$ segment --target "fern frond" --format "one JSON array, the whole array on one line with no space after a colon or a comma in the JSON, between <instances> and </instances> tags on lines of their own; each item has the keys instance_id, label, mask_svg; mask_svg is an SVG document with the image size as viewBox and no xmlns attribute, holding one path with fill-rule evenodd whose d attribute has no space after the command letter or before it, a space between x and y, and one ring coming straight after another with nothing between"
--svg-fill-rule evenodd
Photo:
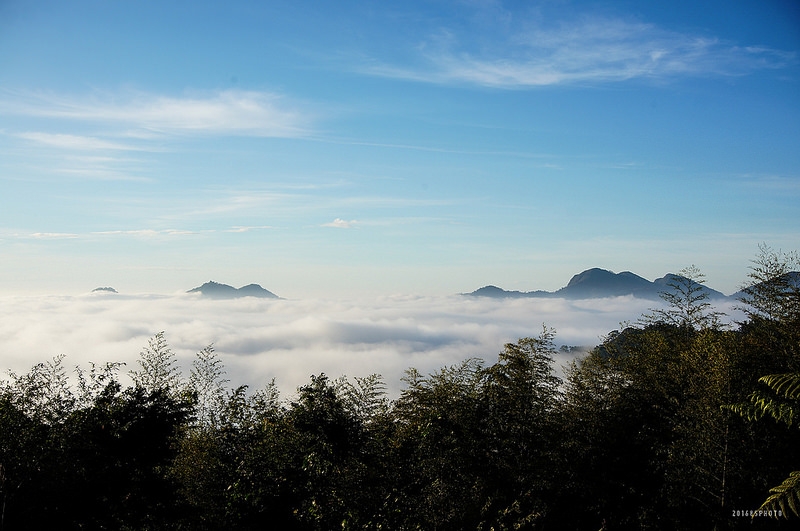
<instances>
[{"instance_id":1,"label":"fern frond","mask_svg":"<svg viewBox=\"0 0 800 531\"><path fill-rule=\"evenodd\" d=\"M800 418L800 373L788 373L762 376L758 381L770 387L772 392L768 394L760 390L754 391L749 398L749 403L743 403L723 406L723 408L734 412L750 421L756 421L765 416L770 416L776 421L785 423L790 427L797 424Z\"/></svg>"},{"instance_id":2,"label":"fern frond","mask_svg":"<svg viewBox=\"0 0 800 531\"><path fill-rule=\"evenodd\" d=\"M756 391L751 395L750 399L755 411L755 415L752 419L757 420L764 416L769 416L778 422L782 422L786 424L790 427L796 424L800 414L797 403L789 403L773 396L764 395L760 391Z\"/></svg>"},{"instance_id":3,"label":"fern frond","mask_svg":"<svg viewBox=\"0 0 800 531\"><path fill-rule=\"evenodd\" d=\"M780 510L782 515L788 518L788 514L787 507L795 516L800 516L800 512L798 509L800 506L800 471L795 471L778 486L770 489L770 495L758 510L761 511L772 511L773 516L777 518L777 511Z\"/></svg>"},{"instance_id":4,"label":"fern frond","mask_svg":"<svg viewBox=\"0 0 800 531\"><path fill-rule=\"evenodd\" d=\"M782 374L777 374L767 375L759 378L759 382L766 384L778 394L788 399L800 399L800 373L786 373Z\"/></svg>"},{"instance_id":5,"label":"fern frond","mask_svg":"<svg viewBox=\"0 0 800 531\"><path fill-rule=\"evenodd\" d=\"M721 406L722 409L726 409L731 411L750 421L757 421L766 416L772 417L775 421L784 423L790 427L798 423L800 419L800 404L793 402L787 402L780 398L764 394L760 391L754 391L749 398L750 402Z\"/></svg>"},{"instance_id":6,"label":"fern frond","mask_svg":"<svg viewBox=\"0 0 800 531\"><path fill-rule=\"evenodd\" d=\"M763 415L763 411L756 408L753 403L747 402L749 403L730 404L722 405L720 409L731 411L751 422L760 419Z\"/></svg>"}]
</instances>

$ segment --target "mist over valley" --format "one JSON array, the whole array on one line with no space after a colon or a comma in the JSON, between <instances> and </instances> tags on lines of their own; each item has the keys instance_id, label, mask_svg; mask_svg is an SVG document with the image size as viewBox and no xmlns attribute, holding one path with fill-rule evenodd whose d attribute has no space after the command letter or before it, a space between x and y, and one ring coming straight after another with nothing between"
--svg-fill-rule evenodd
<instances>
[{"instance_id":1,"label":"mist over valley","mask_svg":"<svg viewBox=\"0 0 800 531\"><path fill-rule=\"evenodd\" d=\"M232 385L248 385L255 390L274 378L282 393L289 396L313 374L324 373L331 377L382 374L392 397L400 392L404 371L413 367L426 374L473 357L493 362L505 343L540 334L544 325L556 331L555 344L561 348L554 365L560 375L563 366L600 343L608 333L627 323L634 323L649 309L663 307L663 301L627 295L576 299L551 294L545 297L489 297L455 294L448 296L402 295L332 299L286 299L259 286L238 289L213 281L183 293L167 295L117 293L114 287L74 296L8 296L1 298L0 340L4 346L3 369L23 373L34 364L64 353L67 366L114 361L125 362L127 370L134 368L137 356L152 335L162 331L186 373L196 352L211 344L220 355ZM736 301L724 298L713 300L715 307L734 320ZM600 289L612 273L606 272L584 282L586 289ZM585 272L572 278L586 278Z\"/></svg>"}]
</instances>

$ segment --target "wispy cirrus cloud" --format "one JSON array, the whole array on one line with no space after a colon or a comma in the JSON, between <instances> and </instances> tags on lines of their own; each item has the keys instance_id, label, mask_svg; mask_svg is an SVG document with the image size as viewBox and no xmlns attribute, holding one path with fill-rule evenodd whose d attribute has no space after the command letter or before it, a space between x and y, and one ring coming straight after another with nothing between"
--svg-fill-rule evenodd
<instances>
[{"instance_id":1,"label":"wispy cirrus cloud","mask_svg":"<svg viewBox=\"0 0 800 531\"><path fill-rule=\"evenodd\" d=\"M146 182L151 180L145 177L141 177L115 168L110 165L96 165L86 164L81 166L54 168L52 171L57 174L68 176L74 178L86 180L105 181L133 181Z\"/></svg>"},{"instance_id":2,"label":"wispy cirrus cloud","mask_svg":"<svg viewBox=\"0 0 800 531\"><path fill-rule=\"evenodd\" d=\"M585 83L610 83L636 79L668 79L681 76L723 76L740 75L767 68L781 68L796 61L796 54L761 46L740 46L714 38L668 31L651 24L608 18L586 17L551 27L534 24L517 30L499 46L487 50L469 51L464 40L448 30L420 46L419 63L413 67L390 64L374 64L364 70L370 74L433 83L463 83L500 88L516 88Z\"/></svg>"},{"instance_id":3,"label":"wispy cirrus cloud","mask_svg":"<svg viewBox=\"0 0 800 531\"><path fill-rule=\"evenodd\" d=\"M36 232L28 235L29 238L45 240L53 240L74 239L79 237L79 235L74 233L68 233L46 232Z\"/></svg>"},{"instance_id":4,"label":"wispy cirrus cloud","mask_svg":"<svg viewBox=\"0 0 800 531\"><path fill-rule=\"evenodd\" d=\"M278 95L265 92L228 90L204 95L179 97L140 93L102 94L89 97L71 97L40 93L22 93L7 92L0 100L0 111L10 114L97 123L117 130L115 134L137 138L148 138L148 134L204 134L275 137L300 137L309 133L311 126L311 115L294 107ZM87 145L91 140L67 135L39 135L30 139L63 145L70 143Z\"/></svg>"},{"instance_id":5,"label":"wispy cirrus cloud","mask_svg":"<svg viewBox=\"0 0 800 531\"><path fill-rule=\"evenodd\" d=\"M14 136L37 143L53 147L74 150L88 151L103 150L139 150L140 148L132 145L111 141L89 136L84 136L69 134L58 134L42 132L25 132L14 135Z\"/></svg>"},{"instance_id":6,"label":"wispy cirrus cloud","mask_svg":"<svg viewBox=\"0 0 800 531\"><path fill-rule=\"evenodd\" d=\"M264 225L262 226L238 226L232 227L223 231L223 232L234 233L243 233L255 231L260 230L265 230L274 229L274 226Z\"/></svg>"},{"instance_id":7,"label":"wispy cirrus cloud","mask_svg":"<svg viewBox=\"0 0 800 531\"><path fill-rule=\"evenodd\" d=\"M147 181L152 180L145 175L147 156L142 156L140 152L152 152L165 151L162 147L135 140L120 141L118 133L91 135L38 131L8 132L3 130L0 134L10 138L21 139L25 144L25 150L20 152L26 153L31 157L29 167L49 175L67 177L73 179L101 181ZM135 157L130 156L131 152L137 152Z\"/></svg>"},{"instance_id":8,"label":"wispy cirrus cloud","mask_svg":"<svg viewBox=\"0 0 800 531\"><path fill-rule=\"evenodd\" d=\"M0 229L0 236L10 239L34 240L53 240L76 239L86 240L90 239L123 237L124 238L150 239L163 238L176 238L204 234L227 233L242 233L275 228L270 226L235 226L227 228L216 228L199 230L174 228L158 229L147 228L137 229L108 230L85 232L5 232Z\"/></svg>"},{"instance_id":9,"label":"wispy cirrus cloud","mask_svg":"<svg viewBox=\"0 0 800 531\"><path fill-rule=\"evenodd\" d=\"M783 194L795 195L800 193L800 180L797 176L777 175L745 175L740 179L741 185L760 190L765 190Z\"/></svg>"},{"instance_id":10,"label":"wispy cirrus cloud","mask_svg":"<svg viewBox=\"0 0 800 531\"><path fill-rule=\"evenodd\" d=\"M122 230L100 231L90 233L93 235L97 235L102 236L107 235L111 236L118 235L127 235L141 237L173 236L181 236L198 234L198 231L179 229L164 229L160 230L148 229L136 229L132 230Z\"/></svg>"},{"instance_id":11,"label":"wispy cirrus cloud","mask_svg":"<svg viewBox=\"0 0 800 531\"><path fill-rule=\"evenodd\" d=\"M375 142L343 138L319 137L314 137L313 140L318 142L343 145L363 146L372 147L425 152L452 154L477 155L487 155L534 159L551 158L555 155L548 153L543 153L519 151L500 150L460 149L453 149L440 147L409 144L399 144Z\"/></svg>"}]
</instances>

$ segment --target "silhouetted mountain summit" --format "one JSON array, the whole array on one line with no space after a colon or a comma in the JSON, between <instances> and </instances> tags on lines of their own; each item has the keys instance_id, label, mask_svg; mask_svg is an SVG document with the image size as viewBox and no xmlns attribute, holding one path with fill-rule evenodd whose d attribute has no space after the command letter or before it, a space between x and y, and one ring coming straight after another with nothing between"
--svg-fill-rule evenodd
<instances>
[{"instance_id":1,"label":"silhouetted mountain summit","mask_svg":"<svg viewBox=\"0 0 800 531\"><path fill-rule=\"evenodd\" d=\"M567 285L553 292L537 290L529 292L507 291L495 286L486 286L465 295L497 298L544 297L553 297L571 299L582 299L601 298L621 296L633 296L638 298L659 299L660 293L671 290L669 284L684 278L671 273L652 282L629 271L618 273L599 268L592 268L573 276ZM710 299L728 298L722 293L702 285L702 290L707 293Z\"/></svg>"},{"instance_id":2,"label":"silhouetted mountain summit","mask_svg":"<svg viewBox=\"0 0 800 531\"><path fill-rule=\"evenodd\" d=\"M190 290L186 293L199 293L204 297L216 299L231 299L251 296L251 297L280 299L281 298L257 284L250 284L237 289L232 286L211 281L209 281L198 287Z\"/></svg>"},{"instance_id":3,"label":"silhouetted mountain summit","mask_svg":"<svg viewBox=\"0 0 800 531\"><path fill-rule=\"evenodd\" d=\"M494 285L490 285L478 289L473 292L465 295L500 298L519 298L526 297L549 296L553 295L549 292L543 291L528 292L512 291L507 291Z\"/></svg>"},{"instance_id":4,"label":"silhouetted mountain summit","mask_svg":"<svg viewBox=\"0 0 800 531\"><path fill-rule=\"evenodd\" d=\"M653 293L654 284L639 276L627 271L616 274L610 271L598 268L592 268L573 276L566 286L556 291L553 295L566 298L579 299L598 298L627 295L633 295L637 297L649 298L654 294L657 298L657 293Z\"/></svg>"}]
</instances>

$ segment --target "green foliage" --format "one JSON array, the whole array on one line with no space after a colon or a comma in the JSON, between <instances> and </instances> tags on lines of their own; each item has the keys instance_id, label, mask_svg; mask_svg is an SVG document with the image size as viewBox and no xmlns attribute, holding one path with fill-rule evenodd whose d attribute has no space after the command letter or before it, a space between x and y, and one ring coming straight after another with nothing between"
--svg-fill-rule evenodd
<instances>
[{"instance_id":1,"label":"green foliage","mask_svg":"<svg viewBox=\"0 0 800 531\"><path fill-rule=\"evenodd\" d=\"M750 280L749 284L744 287L742 301L745 305L742 309L746 312L751 319L763 318L774 321L785 323L797 323L800 318L800 280L791 274L800 270L800 254L777 251L765 245L760 245L758 256L753 262L749 276Z\"/></svg>"},{"instance_id":2,"label":"green foliage","mask_svg":"<svg viewBox=\"0 0 800 531\"><path fill-rule=\"evenodd\" d=\"M377 374L372 374L366 377L354 377L353 383L343 377L336 382L336 389L348 410L362 422L367 423L379 416L386 415L389 409L389 403L386 392L386 386L381 376Z\"/></svg>"},{"instance_id":3,"label":"green foliage","mask_svg":"<svg viewBox=\"0 0 800 531\"><path fill-rule=\"evenodd\" d=\"M484 416L480 401L483 363L476 359L469 359L457 365L446 367L426 377L414 369L408 370L404 380L407 385L396 402L394 412L396 431L393 443L396 468L393 510L403 517L396 527L418 529L427 525L432 529L459 528L480 518L482 483L486 451L481 447L479 435Z\"/></svg>"},{"instance_id":4,"label":"green foliage","mask_svg":"<svg viewBox=\"0 0 800 531\"><path fill-rule=\"evenodd\" d=\"M724 406L751 421L756 421L766 416L772 417L775 421L784 423L789 427L797 425L800 414L800 373L785 373L762 376L758 381L770 388L771 393L767 394L759 390L753 392L749 398L750 402ZM784 516L788 515L787 507L795 516L800 516L800 471L794 471L779 485L770 489L770 495L764 502L758 510L769 511L777 518L776 511L780 510Z\"/></svg>"},{"instance_id":5,"label":"green foliage","mask_svg":"<svg viewBox=\"0 0 800 531\"><path fill-rule=\"evenodd\" d=\"M800 268L800 255L783 253L762 245L749 275L751 283L743 289L744 310L750 319L742 327L752 342L749 346L762 356L771 355L777 366L792 371L769 374L758 379L759 383L769 388L769 393L757 388L750 396L748 401L735 402L724 407L751 421L756 421L767 416L790 427L797 425L800 414L800 314L800 282L794 270ZM773 516L777 517L776 510L781 509L783 516L788 516L787 508L798 517L798 500L800 496L800 472L793 472L778 486L770 489L770 495L759 510L773 510Z\"/></svg>"},{"instance_id":6,"label":"green foliage","mask_svg":"<svg viewBox=\"0 0 800 531\"><path fill-rule=\"evenodd\" d=\"M799 424L800 355L789 287L755 287L752 314L736 329L718 326L717 315L702 295L700 274L693 268L676 280L669 308L608 336L600 345L565 369L565 381L554 373L554 331L545 327L539 335L506 344L491 364L475 357L426 375L409 368L399 398L390 401L380 375L332 380L324 375L312 376L290 401L281 399L274 381L253 392L246 385L229 389L222 360L210 345L196 354L186 384L162 331L142 351L129 388L121 386L116 363L77 369L77 383L71 383L60 356L0 383L0 529L289 529L312 530L343 529L654 529L763 529L765 519L731 520L730 509L760 508L796 514L800 498L800 473L794 472L763 501L763 494L799 458L800 432L771 423L743 423L732 411L753 419L769 416L792 427ZM757 275L783 270L769 255Z\"/></svg>"},{"instance_id":7,"label":"green foliage","mask_svg":"<svg viewBox=\"0 0 800 531\"><path fill-rule=\"evenodd\" d=\"M487 451L485 479L489 500L482 509L480 529L514 529L536 525L547 513L547 498L559 471L556 465L560 460L556 450L559 421L556 412L561 396L560 390L561 380L553 375L554 331L545 327L537 338L523 338L514 343L508 343L499 355L497 363L485 369L481 408L485 413L481 434Z\"/></svg>"},{"instance_id":8,"label":"green foliage","mask_svg":"<svg viewBox=\"0 0 800 531\"><path fill-rule=\"evenodd\" d=\"M786 424L790 427L796 424L800 413L800 408L798 402L800 398L800 374L795 373L769 375L759 378L759 382L765 384L771 388L771 393L767 394L761 390L754 391L749 398L749 402L725 406L727 408L751 421L755 421L767 416L771 417L775 420Z\"/></svg>"},{"instance_id":9,"label":"green foliage","mask_svg":"<svg viewBox=\"0 0 800 531\"><path fill-rule=\"evenodd\" d=\"M60 355L47 362L35 364L28 373L21 375L9 371L10 382L6 383L6 391L16 407L28 416L38 421L50 424L62 419L75 406L76 398L70 388L69 381L63 362L65 355Z\"/></svg>"},{"instance_id":10,"label":"green foliage","mask_svg":"<svg viewBox=\"0 0 800 531\"><path fill-rule=\"evenodd\" d=\"M800 471L793 471L780 485L770 489L770 495L758 510L765 511L772 514L777 518L778 512L788 518L789 510L795 515L800 517Z\"/></svg>"},{"instance_id":11,"label":"green foliage","mask_svg":"<svg viewBox=\"0 0 800 531\"><path fill-rule=\"evenodd\" d=\"M196 354L190 373L189 384L189 390L194 394L196 401L195 415L198 423L209 425L213 425L221 421L216 416L225 401L225 385L228 381L224 377L225 372L222 361L215 352L212 345L209 345Z\"/></svg>"},{"instance_id":12,"label":"green foliage","mask_svg":"<svg viewBox=\"0 0 800 531\"><path fill-rule=\"evenodd\" d=\"M175 455L174 442L189 415L190 405L170 397L164 390L149 392L138 386L122 390L118 382L112 380L94 394L91 402L68 401L73 407L64 409L63 389L51 395L52 405L44 404L47 416L31 415L13 404L19 398L25 398L35 380L50 381L52 373L42 373L36 367L29 374L17 379L5 388L0 404L0 458L3 470L0 486L3 527L8 529L83 528L146 529L165 526L181 506L172 495L174 490L165 472ZM56 418L50 414L58 410L61 416Z\"/></svg>"},{"instance_id":13,"label":"green foliage","mask_svg":"<svg viewBox=\"0 0 800 531\"><path fill-rule=\"evenodd\" d=\"M99 370L95 363L90 362L90 368L88 372L77 366L75 370L77 376L78 404L83 407L89 407L106 388L110 384L118 381L118 375L120 367L125 364L118 362L106 362Z\"/></svg>"},{"instance_id":14,"label":"green foliage","mask_svg":"<svg viewBox=\"0 0 800 531\"><path fill-rule=\"evenodd\" d=\"M553 375L554 332L546 327L540 336L506 344L494 365L486 366L481 360L471 359L424 376L411 368L404 379L407 385L391 411L395 429L392 459L396 461L393 487L394 511L405 516L394 522L393 528L460 529L474 527L481 529L506 529L525 528L540 524L546 515L549 496L559 460L556 456L558 424L557 417L561 381Z\"/></svg>"},{"instance_id":15,"label":"green foliage","mask_svg":"<svg viewBox=\"0 0 800 531\"><path fill-rule=\"evenodd\" d=\"M581 493L574 503L588 509L574 527L599 526L604 519L609 527L635 527L646 521L655 528L725 527L731 525L729 507L754 507L758 491L786 462L789 455L774 451L768 455L762 454L762 447L787 448L791 442L779 433L764 433L733 419L723 405L745 401L756 374L769 358L754 356L741 346L749 341L749 330L690 329L655 322L642 328L630 328L610 334L603 344L568 370L564 402L565 451L571 455L564 484L578 486L567 491Z\"/></svg>"},{"instance_id":16,"label":"green foliage","mask_svg":"<svg viewBox=\"0 0 800 531\"><path fill-rule=\"evenodd\" d=\"M767 385L778 395L790 400L800 400L800 374L796 373L791 373L787 374L777 374L762 376L758 381Z\"/></svg>"},{"instance_id":17,"label":"green foliage","mask_svg":"<svg viewBox=\"0 0 800 531\"><path fill-rule=\"evenodd\" d=\"M644 325L650 324L661 323L683 329L696 330L718 327L723 313L714 310L708 300L708 292L704 291L705 276L695 265L683 269L667 283L668 290L660 293L661 298L669 305L666 309L655 309L644 315L641 320Z\"/></svg>"},{"instance_id":18,"label":"green foliage","mask_svg":"<svg viewBox=\"0 0 800 531\"><path fill-rule=\"evenodd\" d=\"M168 389L178 393L181 382L180 371L177 365L177 359L166 342L165 333L161 331L148 341L148 345L141 352L137 361L140 370L130 370L130 375L135 385L151 391L162 389Z\"/></svg>"}]
</instances>

